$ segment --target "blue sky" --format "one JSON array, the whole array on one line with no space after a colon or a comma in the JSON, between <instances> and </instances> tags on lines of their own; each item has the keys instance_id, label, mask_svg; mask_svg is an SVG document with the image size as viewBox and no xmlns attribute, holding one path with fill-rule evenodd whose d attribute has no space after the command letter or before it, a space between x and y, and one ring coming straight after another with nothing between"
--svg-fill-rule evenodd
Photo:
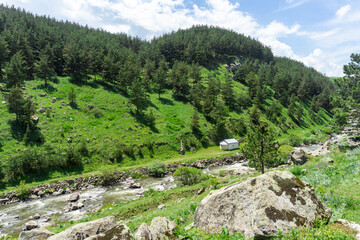
<instances>
[{"instance_id":1,"label":"blue sky","mask_svg":"<svg viewBox=\"0 0 360 240\"><path fill-rule=\"evenodd\" d=\"M350 61L350 53L360 53L360 0L354 0L219 0L192 0L188 1L182 0L0 0L2 4L23 8L28 11L40 15L48 15L57 19L73 21L81 24L104 29L111 32L122 32L145 39L151 38L181 28L188 28L195 24L204 24L221 26L254 37L272 48L275 55L289 57L303 62L307 65L315 68L328 76L341 76L343 65Z\"/></svg>"}]
</instances>

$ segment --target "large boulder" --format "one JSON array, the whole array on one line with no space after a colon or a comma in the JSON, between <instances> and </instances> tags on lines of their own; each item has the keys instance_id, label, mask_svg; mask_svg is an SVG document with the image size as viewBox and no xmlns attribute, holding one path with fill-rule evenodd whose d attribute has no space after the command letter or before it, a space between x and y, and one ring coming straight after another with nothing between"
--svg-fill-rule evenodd
<instances>
[{"instance_id":1,"label":"large boulder","mask_svg":"<svg viewBox=\"0 0 360 240\"><path fill-rule=\"evenodd\" d=\"M259 176L255 178L250 178L245 181L234 184L212 192L202 200L195 213L194 220L195 225L200 229L212 233L220 233L224 227L228 228L231 233L238 232L243 234L248 238L252 237L259 238L269 237L277 235L278 230L286 231L292 228L296 228L314 225L317 219L322 220L329 221L332 212L317 198L312 187L308 184L302 181L288 171L274 171Z\"/></svg>"},{"instance_id":2,"label":"large boulder","mask_svg":"<svg viewBox=\"0 0 360 240\"><path fill-rule=\"evenodd\" d=\"M54 233L48 231L48 230L41 228L37 228L29 231L25 231L21 232L19 236L19 240L45 240L54 235Z\"/></svg>"},{"instance_id":3,"label":"large boulder","mask_svg":"<svg viewBox=\"0 0 360 240\"><path fill-rule=\"evenodd\" d=\"M57 234L49 238L49 240L68 240L83 239L99 234L103 233L112 228L115 226L115 217L113 216L108 216L110 217L106 217L92 221L77 224L69 228L64 231Z\"/></svg>"},{"instance_id":4,"label":"large boulder","mask_svg":"<svg viewBox=\"0 0 360 240\"><path fill-rule=\"evenodd\" d=\"M309 160L305 153L305 151L301 149L296 149L292 151L290 155L291 158L290 158L293 163L297 165L302 165L308 161Z\"/></svg>"},{"instance_id":5,"label":"large boulder","mask_svg":"<svg viewBox=\"0 0 360 240\"><path fill-rule=\"evenodd\" d=\"M76 192L77 193L73 193L69 196L68 201L71 202L77 202L75 201L79 200L80 196L80 194Z\"/></svg>"},{"instance_id":6,"label":"large boulder","mask_svg":"<svg viewBox=\"0 0 360 240\"><path fill-rule=\"evenodd\" d=\"M142 223L135 234L135 239L138 240L151 240L152 238L150 230L147 224L146 223Z\"/></svg>"},{"instance_id":7,"label":"large boulder","mask_svg":"<svg viewBox=\"0 0 360 240\"><path fill-rule=\"evenodd\" d=\"M95 235L88 238L85 239L87 240L128 240L132 240L133 238L132 234L129 228L124 224L119 223L119 224L113 227L106 231L106 232Z\"/></svg>"},{"instance_id":8,"label":"large boulder","mask_svg":"<svg viewBox=\"0 0 360 240\"><path fill-rule=\"evenodd\" d=\"M148 227L146 223L142 223L135 235L135 239L140 240L154 240L173 239L174 237L174 231L176 228L176 226L174 222L170 221L164 217L157 217L152 220L150 227Z\"/></svg>"}]
</instances>

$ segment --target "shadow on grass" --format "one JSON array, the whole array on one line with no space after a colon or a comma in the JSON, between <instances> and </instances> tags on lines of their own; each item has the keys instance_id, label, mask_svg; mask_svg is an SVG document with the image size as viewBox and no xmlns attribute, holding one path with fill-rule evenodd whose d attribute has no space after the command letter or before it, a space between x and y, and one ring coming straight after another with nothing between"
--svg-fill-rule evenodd
<instances>
[{"instance_id":1,"label":"shadow on grass","mask_svg":"<svg viewBox=\"0 0 360 240\"><path fill-rule=\"evenodd\" d=\"M11 131L12 137L18 141L23 141L26 136L26 145L36 146L40 146L43 145L44 141L44 137L41 132L39 127L35 126L29 131L27 135L26 134L26 130L24 130L24 127L19 125L19 123L15 120L9 120L9 123L11 127ZM1 145L0 148L1 150Z\"/></svg>"},{"instance_id":2,"label":"shadow on grass","mask_svg":"<svg viewBox=\"0 0 360 240\"><path fill-rule=\"evenodd\" d=\"M44 92L51 93L55 92L58 90L50 83L48 83L46 87L45 84L46 83L43 83L39 85L38 84L37 89L42 89L46 91Z\"/></svg>"},{"instance_id":3,"label":"shadow on grass","mask_svg":"<svg viewBox=\"0 0 360 240\"><path fill-rule=\"evenodd\" d=\"M149 120L149 117L143 112L130 111L131 116L132 116L139 122L144 125L149 127L153 133L159 133L159 130L156 128L154 120Z\"/></svg>"},{"instance_id":4,"label":"shadow on grass","mask_svg":"<svg viewBox=\"0 0 360 240\"><path fill-rule=\"evenodd\" d=\"M161 98L159 98L159 100L162 104L169 105L174 105L173 101L169 99Z\"/></svg>"}]
</instances>

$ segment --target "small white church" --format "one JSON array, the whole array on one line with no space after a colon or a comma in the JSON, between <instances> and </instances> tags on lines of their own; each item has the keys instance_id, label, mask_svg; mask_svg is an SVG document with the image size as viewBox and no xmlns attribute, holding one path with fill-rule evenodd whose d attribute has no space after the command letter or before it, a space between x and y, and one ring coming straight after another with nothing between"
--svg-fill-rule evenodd
<instances>
[{"instance_id":1,"label":"small white church","mask_svg":"<svg viewBox=\"0 0 360 240\"><path fill-rule=\"evenodd\" d=\"M239 142L235 139L226 139L221 142L220 143L220 149L223 150L231 150L238 149L239 147Z\"/></svg>"}]
</instances>

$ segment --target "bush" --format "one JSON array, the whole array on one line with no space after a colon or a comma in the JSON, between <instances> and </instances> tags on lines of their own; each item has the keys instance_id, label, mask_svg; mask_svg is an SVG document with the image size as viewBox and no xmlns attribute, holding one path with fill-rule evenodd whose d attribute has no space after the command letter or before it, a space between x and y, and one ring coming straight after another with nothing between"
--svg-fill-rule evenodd
<instances>
[{"instance_id":1,"label":"bush","mask_svg":"<svg viewBox=\"0 0 360 240\"><path fill-rule=\"evenodd\" d=\"M293 147L289 145L283 145L278 148L278 155L279 159L281 159L283 161L287 161L291 152L294 150L294 147Z\"/></svg>"},{"instance_id":2,"label":"bush","mask_svg":"<svg viewBox=\"0 0 360 240\"><path fill-rule=\"evenodd\" d=\"M302 168L300 166L296 165L295 164L291 170L290 168L290 172L296 176L298 177L302 175Z\"/></svg>"},{"instance_id":3,"label":"bush","mask_svg":"<svg viewBox=\"0 0 360 240\"><path fill-rule=\"evenodd\" d=\"M333 133L333 131L331 127L324 127L323 129L322 127L322 132L323 132L328 135L331 135L329 134Z\"/></svg>"},{"instance_id":4,"label":"bush","mask_svg":"<svg viewBox=\"0 0 360 240\"><path fill-rule=\"evenodd\" d=\"M188 167L180 167L175 171L174 176L184 185L190 185L198 183L202 180L203 180L202 178L204 175L203 171L200 169Z\"/></svg>"},{"instance_id":5,"label":"bush","mask_svg":"<svg viewBox=\"0 0 360 240\"><path fill-rule=\"evenodd\" d=\"M25 185L25 181L21 181L19 185L17 187L17 197L19 197L21 199L26 199L27 197L30 193L31 192L29 186L27 186Z\"/></svg>"},{"instance_id":6,"label":"bush","mask_svg":"<svg viewBox=\"0 0 360 240\"><path fill-rule=\"evenodd\" d=\"M289 144L294 147L299 146L302 140L299 136L294 134L290 134L289 137Z\"/></svg>"},{"instance_id":7,"label":"bush","mask_svg":"<svg viewBox=\"0 0 360 240\"><path fill-rule=\"evenodd\" d=\"M157 177L161 177L165 175L166 173L166 168L164 163L158 160L154 161L153 161L148 168L148 173L152 176Z\"/></svg>"}]
</instances>

